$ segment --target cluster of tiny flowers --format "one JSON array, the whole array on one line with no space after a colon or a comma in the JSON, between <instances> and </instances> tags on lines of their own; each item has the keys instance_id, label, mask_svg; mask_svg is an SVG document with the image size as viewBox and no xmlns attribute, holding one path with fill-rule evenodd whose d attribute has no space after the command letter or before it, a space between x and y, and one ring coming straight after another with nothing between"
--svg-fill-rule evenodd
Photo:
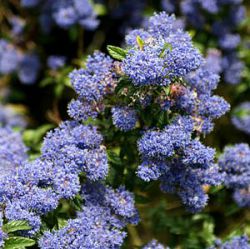
<instances>
[{"instance_id":1,"label":"cluster of tiny flowers","mask_svg":"<svg viewBox=\"0 0 250 249\"><path fill-rule=\"evenodd\" d=\"M217 240L213 246L208 249L237 249L235 248L242 249L250 249L249 240L247 236L235 236L232 240L224 243L220 240Z\"/></svg>"},{"instance_id":2,"label":"cluster of tiny flowers","mask_svg":"<svg viewBox=\"0 0 250 249\"><path fill-rule=\"evenodd\" d=\"M80 25L84 28L88 30L92 30L96 29L100 22L97 20L97 16L89 0L56 0L52 2L49 0L43 1L37 0L27 1L29 0L24 0L20 2L22 7L31 8L37 7L41 11L40 18L40 23L43 30L48 32L54 24L62 28L67 29L76 24Z\"/></svg>"},{"instance_id":3,"label":"cluster of tiny flowers","mask_svg":"<svg viewBox=\"0 0 250 249\"><path fill-rule=\"evenodd\" d=\"M232 118L232 122L236 128L250 135L250 102L246 102L242 103L234 109Z\"/></svg>"},{"instance_id":4,"label":"cluster of tiny flowers","mask_svg":"<svg viewBox=\"0 0 250 249\"><path fill-rule=\"evenodd\" d=\"M138 167L138 176L146 181L155 180L159 179L161 182L161 189L166 192L177 193L186 207L192 212L196 212L203 208L206 205L208 197L203 189L203 185L217 185L221 183L223 177L218 172L218 166L214 164L214 149L205 146L198 140L191 138L193 126L191 119L181 117L170 125L166 126L163 131L151 131L145 133L138 143L138 148L143 160L142 164Z\"/></svg>"},{"instance_id":5,"label":"cluster of tiny flowers","mask_svg":"<svg viewBox=\"0 0 250 249\"><path fill-rule=\"evenodd\" d=\"M42 155L34 161L30 162L24 162L25 159L20 150L18 141L12 142L9 134L11 130L6 130L6 134L2 136L5 140L1 148L1 154L3 157L2 163L6 161L4 165L6 172L10 171L9 167L14 165L19 166L9 174L1 179L0 186L1 186L0 199L5 208L5 215L8 220L27 220L32 228L27 235L32 235L39 230L41 223L40 216L45 214L55 209L58 205L58 201L62 198L66 199L72 198L79 192L81 187L79 177L79 172L85 172L87 177L92 180L99 180L104 178L107 174L108 168L105 147L101 146L102 136L98 133L94 127L82 125L75 121L65 121L61 126L48 134L44 141L42 149Z\"/></svg>"},{"instance_id":6,"label":"cluster of tiny flowers","mask_svg":"<svg viewBox=\"0 0 250 249\"><path fill-rule=\"evenodd\" d=\"M77 100L73 100L69 105L68 112L71 117L77 120L85 120L89 118L89 117L96 118L99 112L102 111L103 107L102 101L105 96L114 92L117 82L115 75L113 71L113 60L109 57L100 52L96 52L91 56L89 56L86 62L86 68L84 69L74 70L70 75L71 82L73 87L78 95L79 95Z\"/></svg>"},{"instance_id":7,"label":"cluster of tiny flowers","mask_svg":"<svg viewBox=\"0 0 250 249\"><path fill-rule=\"evenodd\" d=\"M164 12L149 18L147 28L133 31L126 37L128 48L128 53L121 66L124 74L131 80L133 85L142 87L149 87L149 91L154 87L168 87L170 93L162 97L160 101L163 110L172 114L182 114L170 120L172 122L162 130L152 128L150 131L145 131L143 136L138 142L138 149L142 159L142 163L138 169L138 175L146 181L160 179L162 190L178 194L187 208L194 213L204 207L208 197L201 187L206 184L216 185L221 182L222 176L218 175L218 166L214 164L214 157L215 151L211 148L204 146L197 138L193 140L193 134L198 133L208 134L213 128L213 119L218 118L229 110L229 104L221 97L213 95L212 91L217 87L219 77L216 73L216 69L212 67L211 63L205 61L193 46L190 37L181 29L173 16L167 16ZM120 122L124 122L124 118L120 117Z\"/></svg>"},{"instance_id":8,"label":"cluster of tiny flowers","mask_svg":"<svg viewBox=\"0 0 250 249\"><path fill-rule=\"evenodd\" d=\"M22 140L21 134L17 132L13 132L10 127L1 127L0 130L0 163L1 173L0 177L1 179L10 174L21 164L27 159L27 149L23 143Z\"/></svg>"},{"instance_id":9,"label":"cluster of tiny flowers","mask_svg":"<svg viewBox=\"0 0 250 249\"><path fill-rule=\"evenodd\" d=\"M102 143L103 139L97 128L90 125L84 125L79 122L98 113L101 109L101 101L105 95L113 93L116 83L113 70L113 60L101 53L96 52L93 56L89 56L86 64L86 68L74 71L71 75L72 84L79 96L78 99L69 104L69 112L75 120L62 122L60 126L47 134L42 145L41 156L32 162L22 161L18 162L18 167L0 181L0 201L4 207L5 219L10 220L27 220L32 229L24 233L30 236L36 235L41 226L41 216L55 209L61 199L72 199L81 189L79 174L83 174L88 180L97 182L105 179L108 172L108 162L106 148ZM46 233L40 242L41 248L62 248L67 242L75 249L78 242L80 248L117 248L121 245L126 234L123 230L127 223L137 224L139 218L135 207L133 195L121 187L115 190L111 188L92 183L88 183L83 189L84 206L75 220L70 220L66 228L52 234ZM89 225L85 230L87 220ZM68 242L75 239L74 243Z\"/></svg>"},{"instance_id":10,"label":"cluster of tiny flowers","mask_svg":"<svg viewBox=\"0 0 250 249\"><path fill-rule=\"evenodd\" d=\"M45 233L40 240L39 243L40 248L44 249L65 248L73 249L78 248L87 248L96 249L109 248L111 249L120 248L126 235L123 229L128 222L135 224L138 224L138 215L134 205L134 199L133 195L122 187L115 190L99 183L91 183L89 182L82 186L82 196L85 202L84 206L80 212L78 212L76 219L69 220L66 226L59 230Z\"/></svg>"},{"instance_id":11,"label":"cluster of tiny flowers","mask_svg":"<svg viewBox=\"0 0 250 249\"><path fill-rule=\"evenodd\" d=\"M52 55L48 57L47 61L47 65L50 69L55 70L56 70L64 66L66 61L66 57L62 56Z\"/></svg>"},{"instance_id":12,"label":"cluster of tiny flowers","mask_svg":"<svg viewBox=\"0 0 250 249\"><path fill-rule=\"evenodd\" d=\"M40 61L37 55L33 53L29 54L30 53L24 54L20 52L19 52L17 48L4 39L0 39L0 74L7 75L5 74L17 73L19 80L24 84L31 84L35 82L38 76L38 75L40 68Z\"/></svg>"},{"instance_id":13,"label":"cluster of tiny flowers","mask_svg":"<svg viewBox=\"0 0 250 249\"><path fill-rule=\"evenodd\" d=\"M167 112L173 116L171 123L162 130L151 127L150 131L144 131L144 135L138 142L138 149L143 162L138 169L138 175L146 181L161 179L162 190L178 194L187 208L193 212L198 211L205 206L208 196L203 190L203 184L218 185L222 180L222 176L218 172L218 166L214 164L214 149L207 147L200 142L198 138L193 138L193 134L208 134L213 128L213 119L218 118L229 110L229 105L223 98L213 95L212 91L217 87L219 77L216 73L217 68L211 62L211 57L217 57L216 53L209 54L207 63L193 46L190 37L180 27L174 16L169 16L163 12L152 17L147 21L147 28L132 31L126 36L127 54L121 62L115 62L97 51L93 56L88 57L85 69L76 70L70 75L72 84L79 97L69 105L69 113L71 117L80 120L85 120L89 117L96 118L99 111L105 109L101 101L114 92L119 76L130 82L130 87L136 87L137 91L130 99L130 103L119 103L129 92L128 88L123 90L122 98L117 100L118 104L113 102L111 110L113 125L122 131L128 131L134 128L139 118L139 113L135 110L140 104L142 109L153 101L160 104L162 111ZM154 99L150 97L155 91L161 94ZM169 94L159 90L168 87ZM150 98L146 102L145 94Z\"/></svg>"},{"instance_id":14,"label":"cluster of tiny flowers","mask_svg":"<svg viewBox=\"0 0 250 249\"><path fill-rule=\"evenodd\" d=\"M41 223L40 215L44 214L56 208L58 200L57 196L49 186L49 181L51 181L53 173L48 174L51 169L50 165L45 165L38 160L31 163L27 161L28 156L26 152L28 150L24 145L20 134L12 131L10 128L0 128L0 136L1 168L0 191L0 203L3 208L4 206L4 214L6 219L11 220L27 220L32 228L26 235L32 235L39 230Z\"/></svg>"},{"instance_id":15,"label":"cluster of tiny flowers","mask_svg":"<svg viewBox=\"0 0 250 249\"><path fill-rule=\"evenodd\" d=\"M220 170L225 174L225 185L230 188L234 190L233 196L238 205L243 207L246 206L250 206L250 194L249 190L250 182L250 148L248 144L237 144L230 147L226 147L222 155L220 156L219 161Z\"/></svg>"},{"instance_id":16,"label":"cluster of tiny flowers","mask_svg":"<svg viewBox=\"0 0 250 249\"><path fill-rule=\"evenodd\" d=\"M155 240L153 240L150 242L141 249L169 249L169 247L166 247Z\"/></svg>"},{"instance_id":17,"label":"cluster of tiny flowers","mask_svg":"<svg viewBox=\"0 0 250 249\"><path fill-rule=\"evenodd\" d=\"M0 104L0 126L3 127L21 128L25 128L27 124L27 122L24 117L24 115L22 115L16 112L15 109L10 106L8 106Z\"/></svg>"},{"instance_id":18,"label":"cluster of tiny flowers","mask_svg":"<svg viewBox=\"0 0 250 249\"><path fill-rule=\"evenodd\" d=\"M75 190L74 187L79 182L75 180L80 172L85 172L88 179L95 181L98 180L104 179L108 171L108 164L107 160L106 149L102 144L102 137L96 129L95 127L82 125L76 121L66 121L53 131L48 133L44 140L42 148L42 158L54 163L55 167L59 169L59 174L62 175L64 174L67 179L60 177L58 179L58 187L61 188L64 181L68 182L65 187L58 192L63 190L62 194L65 199L70 197L79 191L79 186ZM68 184L70 180L73 184Z\"/></svg>"},{"instance_id":19,"label":"cluster of tiny flowers","mask_svg":"<svg viewBox=\"0 0 250 249\"><path fill-rule=\"evenodd\" d=\"M198 68L202 62L201 56L197 49L194 48L189 35L179 28L174 16L169 16L162 12L149 19L145 29L137 30L133 30L126 38L128 49L128 53L122 64L122 71L131 79L133 84L137 86L154 85L168 85L177 77L181 77ZM141 45L137 43L137 37L141 37L143 41Z\"/></svg>"},{"instance_id":20,"label":"cluster of tiny flowers","mask_svg":"<svg viewBox=\"0 0 250 249\"><path fill-rule=\"evenodd\" d=\"M199 30L203 30L209 24L211 27L211 32L216 38L218 42L218 47L221 49L223 56L220 62L221 72L223 72L225 81L231 84L235 84L239 83L242 75L242 71L244 67L243 63L240 60L237 53L237 48L240 43L240 37L237 32L237 28L245 16L245 9L242 5L242 1L236 1L204 0L187 0L179 1L163 0L162 3L162 8L169 13L173 13L180 7L182 16L185 20L187 25L190 25ZM223 18L218 19L219 15Z\"/></svg>"},{"instance_id":21,"label":"cluster of tiny flowers","mask_svg":"<svg viewBox=\"0 0 250 249\"><path fill-rule=\"evenodd\" d=\"M112 114L113 124L118 128L123 131L127 131L131 130L135 127L137 119L137 115L135 110L131 108L127 107L113 107L112 110Z\"/></svg>"}]
</instances>

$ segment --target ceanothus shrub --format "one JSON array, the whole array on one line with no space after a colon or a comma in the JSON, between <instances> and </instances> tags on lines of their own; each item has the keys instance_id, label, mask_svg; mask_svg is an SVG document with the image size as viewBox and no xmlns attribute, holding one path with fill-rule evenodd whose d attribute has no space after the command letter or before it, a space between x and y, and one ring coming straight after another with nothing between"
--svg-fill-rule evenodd
<instances>
[{"instance_id":1,"label":"ceanothus shrub","mask_svg":"<svg viewBox=\"0 0 250 249\"><path fill-rule=\"evenodd\" d=\"M194 46L190 36L180 28L174 17L162 12L149 18L146 28L131 31L126 37L125 49L108 45L109 56L97 51L87 58L85 67L73 71L70 75L71 83L77 94L77 99L71 101L68 107L68 113L72 120L63 121L59 127L47 133L43 142L40 155L33 161L23 160L17 169L0 180L0 198L5 220L10 221L25 220L30 229L20 232L24 239L35 239L41 249L65 248L80 249L96 249L121 248L126 237L126 224L136 225L140 220L136 204L135 194L138 181L146 185L151 181L159 181L161 190L178 196L185 208L192 213L198 212L206 206L208 199L205 186L215 186L221 184L225 176L215 161L215 149L204 145L201 138L213 130L213 121L226 113L229 109L229 104L222 98L212 93L220 80L212 67ZM46 217L51 214L58 215L58 208L66 202L75 211L60 225L58 220L53 228L46 223ZM144 248L165 248L154 240ZM0 243L10 243L11 237Z\"/></svg>"}]
</instances>

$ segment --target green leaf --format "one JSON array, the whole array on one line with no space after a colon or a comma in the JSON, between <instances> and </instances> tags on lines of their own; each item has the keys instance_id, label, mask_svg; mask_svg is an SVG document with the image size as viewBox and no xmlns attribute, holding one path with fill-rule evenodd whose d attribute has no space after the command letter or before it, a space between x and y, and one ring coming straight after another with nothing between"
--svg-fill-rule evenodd
<instances>
[{"instance_id":1,"label":"green leaf","mask_svg":"<svg viewBox=\"0 0 250 249\"><path fill-rule=\"evenodd\" d=\"M108 151L108 158L109 162L114 164L115 165L122 165L122 162L119 156L113 151L108 150L107 153Z\"/></svg>"},{"instance_id":2,"label":"green leaf","mask_svg":"<svg viewBox=\"0 0 250 249\"><path fill-rule=\"evenodd\" d=\"M44 87L48 85L53 84L55 81L55 79L51 77L46 77L48 78L44 78L39 84L40 87Z\"/></svg>"},{"instance_id":3,"label":"green leaf","mask_svg":"<svg viewBox=\"0 0 250 249\"><path fill-rule=\"evenodd\" d=\"M144 42L139 35L138 37L137 35L136 40L138 45L141 51L142 49L143 51L144 43Z\"/></svg>"},{"instance_id":4,"label":"green leaf","mask_svg":"<svg viewBox=\"0 0 250 249\"><path fill-rule=\"evenodd\" d=\"M58 229L61 229L66 226L68 221L64 219L60 218L58 218Z\"/></svg>"},{"instance_id":5,"label":"green leaf","mask_svg":"<svg viewBox=\"0 0 250 249\"><path fill-rule=\"evenodd\" d=\"M108 52L112 58L113 57L115 59L119 60L123 60L126 56L127 55L127 51L119 47L114 46L110 45L108 45L107 48Z\"/></svg>"},{"instance_id":6,"label":"green leaf","mask_svg":"<svg viewBox=\"0 0 250 249\"><path fill-rule=\"evenodd\" d=\"M172 48L172 45L169 43L165 43L161 52L160 55L161 59L163 57L166 50L170 50L171 52Z\"/></svg>"},{"instance_id":7,"label":"green leaf","mask_svg":"<svg viewBox=\"0 0 250 249\"><path fill-rule=\"evenodd\" d=\"M53 125L49 124L45 124L35 129L28 129L23 132L23 139L25 144L29 147L33 149L38 150L40 149L40 144L42 140L42 139L46 132L54 127Z\"/></svg>"},{"instance_id":8,"label":"green leaf","mask_svg":"<svg viewBox=\"0 0 250 249\"><path fill-rule=\"evenodd\" d=\"M11 233L16 231L25 230L30 230L31 228L28 222L27 221L23 221L19 220L21 221L11 221L4 225L3 226L3 231L7 233Z\"/></svg>"},{"instance_id":9,"label":"green leaf","mask_svg":"<svg viewBox=\"0 0 250 249\"><path fill-rule=\"evenodd\" d=\"M32 246L35 244L35 241L32 239L16 236L18 237L10 237L7 239L5 241L4 249L23 249L27 247Z\"/></svg>"}]
</instances>

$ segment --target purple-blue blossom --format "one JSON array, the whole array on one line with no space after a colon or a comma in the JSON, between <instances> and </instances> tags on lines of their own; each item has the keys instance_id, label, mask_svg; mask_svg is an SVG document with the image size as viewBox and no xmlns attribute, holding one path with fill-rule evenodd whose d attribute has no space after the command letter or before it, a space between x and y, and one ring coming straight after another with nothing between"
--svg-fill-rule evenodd
<instances>
[{"instance_id":1,"label":"purple-blue blossom","mask_svg":"<svg viewBox=\"0 0 250 249\"><path fill-rule=\"evenodd\" d=\"M25 22L23 19L17 16L12 16L14 17L11 17L9 21L11 25L11 32L13 36L17 36L22 35L26 23Z\"/></svg>"},{"instance_id":2,"label":"purple-blue blossom","mask_svg":"<svg viewBox=\"0 0 250 249\"><path fill-rule=\"evenodd\" d=\"M242 63L238 57L238 54L236 59L229 54L237 54L237 48L241 41L240 35L239 35L237 30L239 25L245 17L246 10L241 1L228 1L206 0L183 0L180 4L182 15L185 17L187 24L191 24L191 26L199 30L207 32L207 27L211 26L211 34L209 33L210 36L214 36L218 43L219 48L222 53L222 59L227 61L227 65L223 66L223 71L224 79L227 83L234 84L238 84L241 79L243 67Z\"/></svg>"},{"instance_id":3,"label":"purple-blue blossom","mask_svg":"<svg viewBox=\"0 0 250 249\"><path fill-rule=\"evenodd\" d=\"M169 247L166 247L157 241L155 240L150 241L147 245L146 245L141 249L169 249Z\"/></svg>"},{"instance_id":4,"label":"purple-blue blossom","mask_svg":"<svg viewBox=\"0 0 250 249\"><path fill-rule=\"evenodd\" d=\"M87 101L99 101L106 94L111 91L114 86L112 84L114 80L112 70L113 64L113 60L109 57L100 52L95 52L92 56L88 56L86 63L86 69L74 70L70 75L70 79L73 86L79 97L84 99Z\"/></svg>"},{"instance_id":5,"label":"purple-blue blossom","mask_svg":"<svg viewBox=\"0 0 250 249\"><path fill-rule=\"evenodd\" d=\"M148 37L143 41L143 45L136 44L136 40L138 38L129 34L126 40L131 44L133 36L135 39L134 42L135 43L134 47L128 49L128 53L122 64L122 69L127 76L131 79L133 84L137 86L154 85L169 85L172 78L183 76L192 71L198 68L201 63L201 56L198 51L198 50L193 47L190 37L181 29L179 27L174 16L169 16L163 12L152 17L151 17L148 22L143 34Z\"/></svg>"},{"instance_id":6,"label":"purple-blue blossom","mask_svg":"<svg viewBox=\"0 0 250 249\"><path fill-rule=\"evenodd\" d=\"M249 186L245 188L240 188L235 190L233 194L233 197L234 201L239 205L237 206L244 207L250 207L250 183Z\"/></svg>"},{"instance_id":7,"label":"purple-blue blossom","mask_svg":"<svg viewBox=\"0 0 250 249\"><path fill-rule=\"evenodd\" d=\"M20 80L23 84L34 84L37 79L39 71L41 66L39 57L35 54L26 54L24 55L23 55L20 61L17 71L18 76Z\"/></svg>"},{"instance_id":8,"label":"purple-blue blossom","mask_svg":"<svg viewBox=\"0 0 250 249\"><path fill-rule=\"evenodd\" d=\"M16 48L6 40L4 39L0 39L0 74L8 74L13 72L16 71L20 61L20 55Z\"/></svg>"},{"instance_id":9,"label":"purple-blue blossom","mask_svg":"<svg viewBox=\"0 0 250 249\"><path fill-rule=\"evenodd\" d=\"M223 57L222 64L222 65L224 72L224 80L229 83L233 85L240 83L240 81L242 77L243 70L245 66L244 64L235 53L230 53Z\"/></svg>"},{"instance_id":10,"label":"purple-blue blossom","mask_svg":"<svg viewBox=\"0 0 250 249\"><path fill-rule=\"evenodd\" d=\"M250 102L243 102L233 110L232 121L233 125L238 129L248 134L250 134Z\"/></svg>"},{"instance_id":11,"label":"purple-blue blossom","mask_svg":"<svg viewBox=\"0 0 250 249\"><path fill-rule=\"evenodd\" d=\"M2 179L4 176L8 175L13 174L16 168L20 166L26 161L28 157L27 153L27 149L22 140L21 134L17 132L12 131L11 128L7 127L5 128L0 128L0 162L1 174L0 178Z\"/></svg>"},{"instance_id":12,"label":"purple-blue blossom","mask_svg":"<svg viewBox=\"0 0 250 249\"><path fill-rule=\"evenodd\" d=\"M225 148L223 153L220 157L218 162L220 167L220 170L226 174L225 181L225 185L231 188L243 188L249 186L250 182L250 148L248 144L240 143L242 144L237 144L233 146L229 146Z\"/></svg>"},{"instance_id":13,"label":"purple-blue blossom","mask_svg":"<svg viewBox=\"0 0 250 249\"><path fill-rule=\"evenodd\" d=\"M118 107L113 107L111 111L112 113L112 120L114 125L119 129L123 131L127 131L131 130L135 128L138 117L136 111L132 108L128 107L116 106Z\"/></svg>"},{"instance_id":14,"label":"purple-blue blossom","mask_svg":"<svg viewBox=\"0 0 250 249\"><path fill-rule=\"evenodd\" d=\"M60 248L65 247L74 249L77 248L91 248L95 249L110 248L120 248L126 235L123 229L129 221L128 219L137 216L137 211L134 205L134 199L133 195L121 187L116 190L98 183L87 182L82 189L82 196L85 201L85 205L83 206L82 211L78 212L76 219L68 221L67 225L58 231L46 232L41 238L39 242L40 248L45 249Z\"/></svg>"},{"instance_id":15,"label":"purple-blue blossom","mask_svg":"<svg viewBox=\"0 0 250 249\"><path fill-rule=\"evenodd\" d=\"M16 128L16 127L20 128L24 128L27 126L27 122L25 119L24 115L23 115L19 113L11 106L1 105L0 103L0 126L3 127L9 127Z\"/></svg>"},{"instance_id":16,"label":"purple-blue blossom","mask_svg":"<svg viewBox=\"0 0 250 249\"><path fill-rule=\"evenodd\" d=\"M244 249L250 249L249 240L247 236L245 235L241 236L235 236L229 241L223 243L221 240L218 240L216 241L214 246L208 248L211 249L237 249L235 248Z\"/></svg>"},{"instance_id":17,"label":"purple-blue blossom","mask_svg":"<svg viewBox=\"0 0 250 249\"><path fill-rule=\"evenodd\" d=\"M66 61L66 57L64 56L52 55L48 57L47 62L48 67L53 70L56 70L64 66Z\"/></svg>"},{"instance_id":18,"label":"purple-blue blossom","mask_svg":"<svg viewBox=\"0 0 250 249\"><path fill-rule=\"evenodd\" d=\"M86 101L82 101L79 99L75 100L73 100L69 103L68 108L68 113L70 117L78 121L84 121L88 119L88 118L92 118L95 119L98 115L98 105L92 104Z\"/></svg>"},{"instance_id":19,"label":"purple-blue blossom","mask_svg":"<svg viewBox=\"0 0 250 249\"><path fill-rule=\"evenodd\" d=\"M42 157L53 162L54 164L59 166L67 172L78 175L81 171L86 173L88 178L94 180L98 180L103 179L107 175L108 169L106 150L105 146L101 145L102 141L102 137L94 126L86 126L82 125L75 121L68 121L61 124L59 128L57 128L52 132L48 133L44 141L42 149ZM69 187L71 185L66 185Z\"/></svg>"}]
</instances>

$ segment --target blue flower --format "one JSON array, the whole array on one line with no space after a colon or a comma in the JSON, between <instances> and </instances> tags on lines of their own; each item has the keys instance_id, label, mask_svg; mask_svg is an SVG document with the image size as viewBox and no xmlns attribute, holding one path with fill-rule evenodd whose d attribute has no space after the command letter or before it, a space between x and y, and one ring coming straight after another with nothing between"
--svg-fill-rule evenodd
<instances>
[{"instance_id":1,"label":"blue flower","mask_svg":"<svg viewBox=\"0 0 250 249\"><path fill-rule=\"evenodd\" d=\"M138 119L136 111L132 108L128 107L120 107L116 106L118 107L113 107L111 111L112 112L112 116L113 124L119 129L123 131L128 131L134 129L137 121Z\"/></svg>"},{"instance_id":2,"label":"blue flower","mask_svg":"<svg viewBox=\"0 0 250 249\"><path fill-rule=\"evenodd\" d=\"M48 67L53 70L56 70L64 66L65 65L66 57L62 56L60 56L52 55L48 57L47 62Z\"/></svg>"},{"instance_id":3,"label":"blue flower","mask_svg":"<svg viewBox=\"0 0 250 249\"><path fill-rule=\"evenodd\" d=\"M243 102L233 110L232 122L236 128L248 134L250 134L250 102Z\"/></svg>"},{"instance_id":4,"label":"blue flower","mask_svg":"<svg viewBox=\"0 0 250 249\"><path fill-rule=\"evenodd\" d=\"M218 162L220 167L220 170L226 174L225 181L225 185L231 188L244 188L249 186L250 180L250 149L248 144L246 144L240 143L242 144L237 144L233 146L229 146L225 148L223 153L220 157Z\"/></svg>"}]
</instances>

